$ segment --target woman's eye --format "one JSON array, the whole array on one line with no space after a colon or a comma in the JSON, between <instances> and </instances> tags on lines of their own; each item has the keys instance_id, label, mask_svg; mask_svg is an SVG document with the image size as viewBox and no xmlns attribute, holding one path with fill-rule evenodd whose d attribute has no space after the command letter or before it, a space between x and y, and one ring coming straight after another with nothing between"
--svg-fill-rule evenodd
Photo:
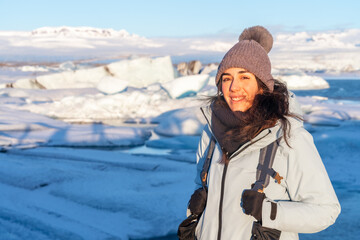
<instances>
[{"instance_id":1,"label":"woman's eye","mask_svg":"<svg viewBox=\"0 0 360 240\"><path fill-rule=\"evenodd\" d=\"M240 76L242 77L240 78L245 80L250 78L247 76Z\"/></svg>"},{"instance_id":2,"label":"woman's eye","mask_svg":"<svg viewBox=\"0 0 360 240\"><path fill-rule=\"evenodd\" d=\"M229 78L224 78L221 80L225 82L226 81L232 80Z\"/></svg>"}]
</instances>

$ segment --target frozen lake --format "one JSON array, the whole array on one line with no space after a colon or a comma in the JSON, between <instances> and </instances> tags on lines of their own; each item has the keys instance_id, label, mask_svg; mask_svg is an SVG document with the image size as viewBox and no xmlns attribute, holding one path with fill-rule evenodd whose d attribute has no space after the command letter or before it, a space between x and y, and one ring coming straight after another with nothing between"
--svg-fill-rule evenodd
<instances>
[{"instance_id":1,"label":"frozen lake","mask_svg":"<svg viewBox=\"0 0 360 240\"><path fill-rule=\"evenodd\" d=\"M203 123L198 110L205 101L199 101L199 96L214 93L214 86L209 83L204 88L204 77L190 78L190 86L181 87L176 79L162 84L157 83L142 87L132 86L123 91L110 94L101 92L94 87L80 88L37 89L7 88L0 89L0 193L0 239L20 240L27 239L176 239L177 226L184 219L187 202L194 188L195 167L195 154ZM357 235L360 231L360 209L357 204L360 193L360 177L358 173L360 166L360 138L356 133L360 132L360 80L327 80L331 88L322 90L295 91L306 121L305 127L312 133L342 206L342 212L335 224L326 230L316 234L302 234L300 239L340 239ZM0 73L2 83L15 79L11 70L3 69ZM16 78L33 75L18 70ZM175 93L170 91L174 88L181 91ZM187 97L175 98L185 93Z\"/></svg>"}]
</instances>

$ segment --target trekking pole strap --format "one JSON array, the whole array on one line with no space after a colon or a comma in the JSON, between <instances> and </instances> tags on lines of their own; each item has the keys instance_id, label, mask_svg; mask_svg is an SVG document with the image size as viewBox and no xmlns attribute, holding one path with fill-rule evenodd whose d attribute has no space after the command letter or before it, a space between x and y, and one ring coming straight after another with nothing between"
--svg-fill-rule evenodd
<instances>
[{"instance_id":1,"label":"trekking pole strap","mask_svg":"<svg viewBox=\"0 0 360 240\"><path fill-rule=\"evenodd\" d=\"M210 167L211 161L215 146L216 142L214 137L212 135L210 141L210 142L206 158L204 162L202 170L200 175L203 188L206 189L207 184L207 180L208 172Z\"/></svg>"},{"instance_id":2,"label":"trekking pole strap","mask_svg":"<svg viewBox=\"0 0 360 240\"><path fill-rule=\"evenodd\" d=\"M278 143L279 139L273 142L260 150L259 163L257 167L256 180L252 189L253 190L262 192L264 188L268 186L270 179L270 177L275 178L279 184L282 178L272 167L275 157L278 146Z\"/></svg>"}]
</instances>

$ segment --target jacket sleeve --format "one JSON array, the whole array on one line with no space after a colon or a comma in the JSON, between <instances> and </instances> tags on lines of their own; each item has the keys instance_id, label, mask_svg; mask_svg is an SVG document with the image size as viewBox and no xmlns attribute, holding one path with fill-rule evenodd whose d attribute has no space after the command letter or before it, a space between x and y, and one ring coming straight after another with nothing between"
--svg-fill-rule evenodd
<instances>
[{"instance_id":1,"label":"jacket sleeve","mask_svg":"<svg viewBox=\"0 0 360 240\"><path fill-rule=\"evenodd\" d=\"M197 167L196 176L194 180L195 182L195 190L202 187L202 185L200 176L204 162L204 155L207 147L210 141L209 133L206 129L209 127L207 126L205 126L201 136L196 155L196 163ZM191 213L188 207L187 210L186 215L188 218L191 214Z\"/></svg>"},{"instance_id":2,"label":"jacket sleeve","mask_svg":"<svg viewBox=\"0 0 360 240\"><path fill-rule=\"evenodd\" d=\"M210 138L211 138L210 134L211 134L208 129L209 128L208 125L206 125L202 133L198 147L196 155L197 173L195 179L195 185L196 183L195 189L202 187L201 179L200 175L204 164L205 156L204 156L210 142Z\"/></svg>"},{"instance_id":3,"label":"jacket sleeve","mask_svg":"<svg viewBox=\"0 0 360 240\"><path fill-rule=\"evenodd\" d=\"M300 128L292 135L290 144L289 153L287 157L288 165L288 171L286 177L286 183L290 201L277 201L277 212L275 220L270 220L271 208L270 200L263 201L263 213L262 211L263 226L276 229L287 232L306 233L312 233L320 231L333 224L340 213L341 209L336 195L325 168L314 144L312 136L304 128Z\"/></svg>"}]
</instances>

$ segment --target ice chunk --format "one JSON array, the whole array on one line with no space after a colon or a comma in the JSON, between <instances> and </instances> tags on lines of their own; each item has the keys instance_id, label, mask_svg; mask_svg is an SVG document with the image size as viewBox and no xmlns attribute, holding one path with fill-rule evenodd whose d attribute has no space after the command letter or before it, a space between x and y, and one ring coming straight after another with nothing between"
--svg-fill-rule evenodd
<instances>
[{"instance_id":1,"label":"ice chunk","mask_svg":"<svg viewBox=\"0 0 360 240\"><path fill-rule=\"evenodd\" d=\"M96 86L100 79L106 76L108 76L111 74L105 69L107 68L103 67L99 67L88 69L82 69L75 71L67 71L59 73L44 75L31 79L26 78L24 79L20 79L13 83L13 87L18 88L24 88L47 89L57 89L80 88L91 88Z\"/></svg>"},{"instance_id":2,"label":"ice chunk","mask_svg":"<svg viewBox=\"0 0 360 240\"><path fill-rule=\"evenodd\" d=\"M286 83L287 87L291 90L299 90L320 89L324 89L329 88L329 85L327 81L320 77L314 76L310 76L301 71L295 70L287 70L285 71L277 69L273 69L273 73L272 73L275 78L280 80Z\"/></svg>"},{"instance_id":3,"label":"ice chunk","mask_svg":"<svg viewBox=\"0 0 360 240\"><path fill-rule=\"evenodd\" d=\"M293 90L297 90L318 89L324 89L329 88L329 84L323 78L315 76L305 76L292 75L288 76L283 76L279 79L281 80L285 82L286 82L288 89Z\"/></svg>"},{"instance_id":4,"label":"ice chunk","mask_svg":"<svg viewBox=\"0 0 360 240\"><path fill-rule=\"evenodd\" d=\"M209 75L205 74L202 74L198 75L194 75L177 78L175 80L167 82L162 84L162 86L168 93L172 98L179 98L186 97L190 95L194 95L204 87L206 86L209 80Z\"/></svg>"},{"instance_id":5,"label":"ice chunk","mask_svg":"<svg viewBox=\"0 0 360 240\"><path fill-rule=\"evenodd\" d=\"M26 66L19 67L20 71L27 72L48 72L49 70L48 68L41 66L34 66L24 65Z\"/></svg>"},{"instance_id":6,"label":"ice chunk","mask_svg":"<svg viewBox=\"0 0 360 240\"><path fill-rule=\"evenodd\" d=\"M59 69L62 70L73 70L71 71L77 70L78 67L73 63L75 62L69 61L65 62L64 62L59 65Z\"/></svg>"},{"instance_id":7,"label":"ice chunk","mask_svg":"<svg viewBox=\"0 0 360 240\"><path fill-rule=\"evenodd\" d=\"M193 108L188 108L176 110L170 111L172 112L167 112L161 115L157 118L153 119L153 121L159 121L160 123L154 130L156 134L167 136L190 135L200 135L203 129L205 123L199 108L195 107L191 107Z\"/></svg>"},{"instance_id":8,"label":"ice chunk","mask_svg":"<svg viewBox=\"0 0 360 240\"><path fill-rule=\"evenodd\" d=\"M216 76L217 71L218 67L219 66L213 63L212 63L206 66L201 70L201 74L209 74L211 76Z\"/></svg>"},{"instance_id":9,"label":"ice chunk","mask_svg":"<svg viewBox=\"0 0 360 240\"><path fill-rule=\"evenodd\" d=\"M160 57L155 59L147 58L141 58L130 60L125 60L109 64L107 67L110 73L111 72L115 78L116 77L127 80L130 86L141 88L157 82L160 83L166 82L174 79L174 70L172 64L171 58L168 56L165 57Z\"/></svg>"},{"instance_id":10,"label":"ice chunk","mask_svg":"<svg viewBox=\"0 0 360 240\"><path fill-rule=\"evenodd\" d=\"M128 82L115 77L107 76L103 78L102 78L98 84L97 87L98 90L104 93L109 94L113 94L115 93L124 91L128 86Z\"/></svg>"},{"instance_id":11,"label":"ice chunk","mask_svg":"<svg viewBox=\"0 0 360 240\"><path fill-rule=\"evenodd\" d=\"M332 126L336 127L341 125L341 121L339 119L333 118L327 116L319 115L306 115L304 118L304 120L308 123L313 124L311 125L324 126Z\"/></svg>"},{"instance_id":12,"label":"ice chunk","mask_svg":"<svg viewBox=\"0 0 360 240\"><path fill-rule=\"evenodd\" d=\"M345 120L360 120L360 103L357 101L335 100L328 100L323 98L305 97L297 97L301 105L301 109L308 115L318 122L321 120L318 117L329 119L333 119L333 122L336 122L336 125Z\"/></svg>"},{"instance_id":13,"label":"ice chunk","mask_svg":"<svg viewBox=\"0 0 360 240\"><path fill-rule=\"evenodd\" d=\"M309 123L313 125L334 126L340 126L342 121L348 120L352 119L351 118L347 112L340 110L322 108L318 108L318 109L314 108L313 112L305 116L305 120Z\"/></svg>"}]
</instances>

